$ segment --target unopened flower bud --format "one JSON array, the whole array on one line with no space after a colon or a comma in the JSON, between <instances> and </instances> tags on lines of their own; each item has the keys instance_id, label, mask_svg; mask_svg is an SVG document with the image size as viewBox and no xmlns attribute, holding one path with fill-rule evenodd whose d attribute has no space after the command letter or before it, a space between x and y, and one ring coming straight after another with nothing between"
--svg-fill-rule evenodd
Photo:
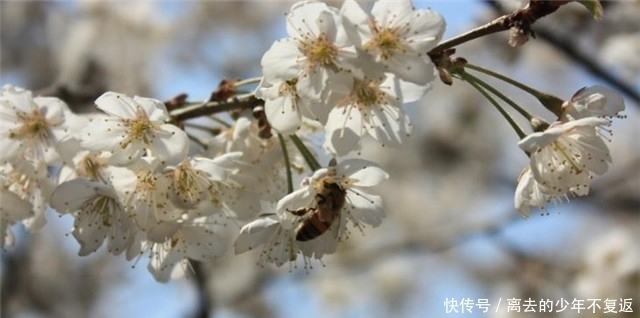
<instances>
[{"instance_id":1,"label":"unopened flower bud","mask_svg":"<svg viewBox=\"0 0 640 318\"><path fill-rule=\"evenodd\" d=\"M531 126L534 132L541 132L546 130L550 125L550 124L541 118L537 117L535 117L530 120L530 122Z\"/></svg>"},{"instance_id":2,"label":"unopened flower bud","mask_svg":"<svg viewBox=\"0 0 640 318\"><path fill-rule=\"evenodd\" d=\"M438 74L441 81L445 84L451 86L453 82L452 76L451 75L448 69L440 67L438 69Z\"/></svg>"},{"instance_id":3,"label":"unopened flower bud","mask_svg":"<svg viewBox=\"0 0 640 318\"><path fill-rule=\"evenodd\" d=\"M509 38L508 42L510 46L515 47L521 46L527 42L529 38L529 34L524 29L517 27L512 27L510 30L509 34Z\"/></svg>"}]
</instances>

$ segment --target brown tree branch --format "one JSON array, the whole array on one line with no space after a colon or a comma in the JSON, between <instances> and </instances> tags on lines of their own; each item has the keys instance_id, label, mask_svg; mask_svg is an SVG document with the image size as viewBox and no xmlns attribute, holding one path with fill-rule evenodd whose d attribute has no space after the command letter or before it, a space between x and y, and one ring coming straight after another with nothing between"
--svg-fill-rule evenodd
<instances>
[{"instance_id":1,"label":"brown tree branch","mask_svg":"<svg viewBox=\"0 0 640 318\"><path fill-rule=\"evenodd\" d=\"M198 297L198 303L197 308L193 316L195 318L205 318L209 317L214 310L214 298L208 285L209 274L207 271L207 266L200 262L189 259L188 261L194 273L193 278L195 287L197 291Z\"/></svg>"},{"instance_id":2,"label":"brown tree branch","mask_svg":"<svg viewBox=\"0 0 640 318\"><path fill-rule=\"evenodd\" d=\"M557 1L531 0L526 7L515 11L509 14L504 14L500 17L484 25L448 40L442 42L427 53L432 57L437 56L444 51L477 38L491 34L511 29L512 27L516 27L528 31L531 25L537 20L555 11L561 6L569 1Z\"/></svg>"}]
</instances>

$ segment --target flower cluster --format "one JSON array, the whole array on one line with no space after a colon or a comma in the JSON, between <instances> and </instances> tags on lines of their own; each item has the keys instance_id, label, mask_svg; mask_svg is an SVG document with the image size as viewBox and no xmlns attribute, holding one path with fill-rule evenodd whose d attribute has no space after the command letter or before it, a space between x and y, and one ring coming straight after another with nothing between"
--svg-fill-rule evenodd
<instances>
[{"instance_id":1,"label":"flower cluster","mask_svg":"<svg viewBox=\"0 0 640 318\"><path fill-rule=\"evenodd\" d=\"M110 253L132 259L148 252L148 269L158 281L166 281L188 266L187 260L212 261L227 251L228 221L242 226L233 246L237 254L260 248L259 264L273 263L277 266L302 258L305 265L337 250L337 245L355 228L380 225L384 216L382 198L372 193L371 189L390 176L373 162L343 157L359 151L364 138L371 138L384 146L400 146L412 132L412 124L403 106L422 97L430 88L437 70L427 53L439 43L446 25L440 15L429 9L415 9L409 0L377 1L367 13L353 0L346 0L340 9L315 0L295 3L286 16L288 37L276 41L261 59L263 76L252 83L259 85L250 96L251 103L240 103L233 80L203 104L175 100L164 103L156 99L106 92L94 101L99 113L83 117L73 114L62 100L50 97L33 97L30 91L6 85L0 94L0 247L13 245L12 224L22 223L28 231L36 231L46 223L45 212L48 208L73 217L72 237L80 244L79 255L89 255L103 246ZM606 172L611 160L606 142L611 120L624 110L624 102L616 93L599 85L580 90L558 110L555 123L539 125L518 144L530 156L530 164L522 171L515 195L515 208L525 217L532 206L541 208L549 202L571 195L587 195L592 176ZM210 135L186 134L193 116L180 116L192 109L207 110L215 102L240 105L230 113L231 123L215 115L222 107L209 113L218 124L198 126ZM482 91L504 96L464 70L472 67L463 59L445 61L455 51L449 50L435 59L440 72L469 82ZM324 132L324 148L332 159L322 167L311 149L312 133ZM294 180L302 180L298 189L293 189ZM517 126L519 136L526 136Z\"/></svg>"},{"instance_id":2,"label":"flower cluster","mask_svg":"<svg viewBox=\"0 0 640 318\"><path fill-rule=\"evenodd\" d=\"M0 169L0 182L2 247L14 244L10 226L21 221L28 230L37 230L45 224L45 211L49 206L60 213L74 215L74 225L71 233L80 245L79 255L91 254L104 244L109 252L117 255L125 253L128 260L150 250L149 270L160 281L167 280L175 266L188 258L196 260L210 260L221 255L227 246L218 228L225 224L225 217L252 218L258 211L258 198L246 184L255 184L250 174L239 174L245 165L241 152L227 152L211 158L188 156L188 138L183 130L169 123L169 116L165 104L155 99L127 96L112 92L105 93L94 102L103 113L89 120L74 115L61 100L54 98L32 97L32 92L6 85L0 94L2 138L2 165Z\"/></svg>"},{"instance_id":3,"label":"flower cluster","mask_svg":"<svg viewBox=\"0 0 640 318\"><path fill-rule=\"evenodd\" d=\"M435 69L426 53L438 43L442 36L446 24L438 13L429 9L415 10L409 0L389 2L379 1L374 4L370 14L366 13L354 0L346 0L340 10L320 2L307 1L294 4L286 16L288 37L275 42L263 56L262 63L264 77L256 95L265 100L265 112L272 127L282 134L290 134L299 129L304 118L316 121L323 125L325 130L325 148L334 155L341 156L360 148L362 138L368 135L383 145L396 146L404 142L412 130L411 122L402 105L417 100L425 94L434 78Z\"/></svg>"},{"instance_id":4,"label":"flower cluster","mask_svg":"<svg viewBox=\"0 0 640 318\"><path fill-rule=\"evenodd\" d=\"M61 100L50 98L32 98L29 91L8 86L2 91L3 141L16 153L4 155L0 175L2 247L12 245L11 224L21 222L30 230L36 230L45 224L44 212L48 207L75 218L71 234L80 245L79 256L95 253L103 245L109 253L133 259L147 252L150 258L148 269L158 281L166 281L186 267L185 260L209 261L221 256L229 246L224 229L229 217L238 222L254 221L244 227L236 244L236 253L261 244L285 246L283 239L290 242L293 224L310 223L315 211L326 227L309 226L311 234L302 254L307 259L335 251L338 239L345 236L347 223L379 225L383 216L381 200L378 196L366 193L366 189L387 178L387 174L370 162L355 159L332 163L330 167L317 169L311 178L306 178L301 189L285 195L284 156L275 136L261 136L257 122L244 113L234 123L207 141L206 151L198 156L189 155L187 133L171 123L165 104L154 99L108 92L94 101L100 113L88 119L74 116ZM253 221L258 214L272 213L276 204L278 237L273 238L246 234L256 232L264 218ZM280 265L285 261L294 261L298 250L292 242L292 247L270 252L268 260ZM304 163L289 140L284 146L291 149L288 159L290 167L302 172ZM318 235L316 231L337 233L333 235Z\"/></svg>"},{"instance_id":5,"label":"flower cluster","mask_svg":"<svg viewBox=\"0 0 640 318\"><path fill-rule=\"evenodd\" d=\"M542 208L548 203L572 195L584 196L588 194L590 180L596 175L600 175L606 172L611 159L606 141L612 117L622 117L618 114L625 109L624 101L616 92L601 86L594 86L580 90L568 101L564 103L558 120L550 125L543 131L533 133L520 141L518 146L530 155L530 164L523 169L520 175L514 201L516 208L524 218L528 216L530 206Z\"/></svg>"},{"instance_id":6,"label":"flower cluster","mask_svg":"<svg viewBox=\"0 0 640 318\"><path fill-rule=\"evenodd\" d=\"M394 2L379 1L374 4L370 14L365 11L353 0L345 2L340 9L315 1L305 1L294 4L286 15L288 37L275 42L262 58L263 77L255 95L265 101L264 112L271 127L281 135L298 134L305 123L314 122L325 128L324 147L333 157L340 157L360 149L363 138L369 136L385 146L400 146L412 132L411 122L403 107L405 103L416 101L426 93L435 77L435 68L426 53L440 41L445 27L444 21L438 13L428 9L416 10L409 0ZM338 163L334 161L326 168L316 169L312 177L304 179L299 189L278 200L274 211L268 211L256 220L244 226L235 244L236 254L264 245L260 263L272 262L279 266L302 255L306 266L311 259L319 259L325 254L334 252L339 241L347 232L346 224L350 222L359 228L362 224L379 225L383 217L381 200L378 196L367 193L366 189L387 178L387 174L370 161L349 159Z\"/></svg>"},{"instance_id":7,"label":"flower cluster","mask_svg":"<svg viewBox=\"0 0 640 318\"><path fill-rule=\"evenodd\" d=\"M1 247L13 244L13 236L9 225L20 221L31 231L39 230L46 223L44 216L48 200L54 185L48 176L47 166L61 163L64 159L65 149L71 142L71 136L82 126L84 121L69 110L65 103L56 98L44 97L33 97L30 91L5 84L0 93L0 162L0 227L2 239Z\"/></svg>"}]
</instances>

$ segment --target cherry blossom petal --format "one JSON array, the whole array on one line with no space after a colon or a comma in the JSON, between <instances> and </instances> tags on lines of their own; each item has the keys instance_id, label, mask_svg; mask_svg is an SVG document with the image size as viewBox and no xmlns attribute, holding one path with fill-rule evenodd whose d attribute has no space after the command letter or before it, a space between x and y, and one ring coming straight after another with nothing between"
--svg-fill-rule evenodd
<instances>
[{"instance_id":1,"label":"cherry blossom petal","mask_svg":"<svg viewBox=\"0 0 640 318\"><path fill-rule=\"evenodd\" d=\"M186 255L185 256L191 259L204 262L213 260L223 255L226 251L226 245L224 239L213 231L201 226L186 226L181 231L183 242L186 246L185 251Z\"/></svg>"},{"instance_id":2,"label":"cherry blossom petal","mask_svg":"<svg viewBox=\"0 0 640 318\"><path fill-rule=\"evenodd\" d=\"M176 126L171 124L162 124L154 137L150 146L155 155L168 161L172 158L176 158L181 159L187 155L188 151L188 138L185 132Z\"/></svg>"},{"instance_id":3,"label":"cherry blossom petal","mask_svg":"<svg viewBox=\"0 0 640 318\"><path fill-rule=\"evenodd\" d=\"M33 215L33 208L30 202L23 199L18 195L6 189L0 189L0 216L1 224L4 224L6 222L14 222L20 220L25 219ZM0 232L0 235L4 235L4 232ZM0 245L0 249L1 247L4 245Z\"/></svg>"},{"instance_id":4,"label":"cherry blossom petal","mask_svg":"<svg viewBox=\"0 0 640 318\"><path fill-rule=\"evenodd\" d=\"M160 247L156 247L151 252L151 258L148 264L147 268L156 280L160 282L167 282L171 277L171 275L176 265L181 262L183 258L180 254L173 250L168 250Z\"/></svg>"},{"instance_id":5,"label":"cherry blossom petal","mask_svg":"<svg viewBox=\"0 0 640 318\"><path fill-rule=\"evenodd\" d=\"M599 85L595 85L590 87L579 90L571 99L568 112L569 111L576 120L584 117L599 116L603 117L616 116L625 109L624 101L621 95L610 88Z\"/></svg>"},{"instance_id":6,"label":"cherry blossom petal","mask_svg":"<svg viewBox=\"0 0 640 318\"><path fill-rule=\"evenodd\" d=\"M142 108L144 112L147 116L149 120L154 121L158 121L163 122L169 120L168 112L164 103L156 99L149 98L137 96L133 96L133 101L135 105Z\"/></svg>"},{"instance_id":7,"label":"cherry blossom petal","mask_svg":"<svg viewBox=\"0 0 640 318\"><path fill-rule=\"evenodd\" d=\"M359 149L363 133L361 113L354 106L346 106L348 107L335 108L329 113L329 117L325 126L326 133L324 147L329 151L339 156L342 156L353 150Z\"/></svg>"},{"instance_id":8,"label":"cherry blossom petal","mask_svg":"<svg viewBox=\"0 0 640 318\"><path fill-rule=\"evenodd\" d=\"M329 12L329 8L325 3L319 2L301 1L293 4L287 17L287 21L286 30L289 35L294 38L305 38L311 35L313 37L319 35L321 31L318 26L317 21L308 21L309 17L315 17Z\"/></svg>"},{"instance_id":9,"label":"cherry blossom petal","mask_svg":"<svg viewBox=\"0 0 640 318\"><path fill-rule=\"evenodd\" d=\"M62 214L72 212L78 210L89 199L96 196L98 193L97 187L98 187L97 183L84 179L79 178L68 181L61 184L56 187L49 201L50 206L58 212Z\"/></svg>"},{"instance_id":10,"label":"cherry blossom petal","mask_svg":"<svg viewBox=\"0 0 640 318\"><path fill-rule=\"evenodd\" d=\"M280 223L276 215L272 216L259 218L254 221L243 226L234 244L235 254L240 254L252 249L265 243L273 236Z\"/></svg>"},{"instance_id":11,"label":"cherry blossom petal","mask_svg":"<svg viewBox=\"0 0 640 318\"><path fill-rule=\"evenodd\" d=\"M416 10L413 14L414 16L410 25L410 27L407 33L411 35L411 41L407 44L416 52L426 52L436 46L441 39L444 32L446 23L442 16L436 11L428 9Z\"/></svg>"},{"instance_id":12,"label":"cherry blossom petal","mask_svg":"<svg viewBox=\"0 0 640 318\"><path fill-rule=\"evenodd\" d=\"M270 48L265 53L262 58L261 63L265 77L265 81L272 82L279 82L288 80L297 76L299 72L299 67L296 62L300 54L297 43L291 37L274 42Z\"/></svg>"},{"instance_id":13,"label":"cherry blossom petal","mask_svg":"<svg viewBox=\"0 0 640 318\"><path fill-rule=\"evenodd\" d=\"M107 117L99 117L91 120L83 130L81 134L81 145L89 150L99 151L120 148L119 143L121 139L121 136L125 134L124 128L118 124L118 121Z\"/></svg>"},{"instance_id":14,"label":"cherry blossom petal","mask_svg":"<svg viewBox=\"0 0 640 318\"><path fill-rule=\"evenodd\" d=\"M345 0L340 11L342 17L346 20L344 24L347 34L351 40L355 43L357 47L362 47L365 40L374 37L369 26L369 17L367 14L355 0Z\"/></svg>"},{"instance_id":15,"label":"cherry blossom petal","mask_svg":"<svg viewBox=\"0 0 640 318\"><path fill-rule=\"evenodd\" d=\"M423 57L416 54L395 54L384 62L388 66L388 70L394 73L400 78L423 86L429 83L435 79L434 70L435 70L434 66Z\"/></svg>"},{"instance_id":16,"label":"cherry blossom petal","mask_svg":"<svg viewBox=\"0 0 640 318\"><path fill-rule=\"evenodd\" d=\"M100 223L100 220L97 221L93 218L85 217L75 218L74 227L72 233L74 237L80 245L80 249L78 253L79 256L86 256L96 251L103 243L107 235L107 228Z\"/></svg>"},{"instance_id":17,"label":"cherry blossom petal","mask_svg":"<svg viewBox=\"0 0 640 318\"><path fill-rule=\"evenodd\" d=\"M336 167L337 174L347 177L350 182L350 185L358 187L369 187L377 185L384 180L388 179L389 175L374 163L366 160L356 159L348 159L339 163Z\"/></svg>"},{"instance_id":18,"label":"cherry blossom petal","mask_svg":"<svg viewBox=\"0 0 640 318\"><path fill-rule=\"evenodd\" d=\"M386 146L397 147L404 143L412 131L412 126L408 115L403 112L403 110L392 106L383 106L379 107L376 107L371 110L370 121L371 121L370 125L365 126L370 135L382 144Z\"/></svg>"},{"instance_id":19,"label":"cherry blossom petal","mask_svg":"<svg viewBox=\"0 0 640 318\"><path fill-rule=\"evenodd\" d=\"M95 103L98 108L106 113L111 116L119 118L134 118L136 115L136 108L133 99L126 95L110 91L105 93L96 99Z\"/></svg>"},{"instance_id":20,"label":"cherry blossom petal","mask_svg":"<svg viewBox=\"0 0 640 318\"><path fill-rule=\"evenodd\" d=\"M283 97L267 100L265 103L265 113L270 124L275 129L280 133L286 135L294 133L300 126L301 122L301 118L297 108L298 106L293 103L295 103L295 99L289 96L283 96Z\"/></svg>"},{"instance_id":21,"label":"cherry blossom petal","mask_svg":"<svg viewBox=\"0 0 640 318\"><path fill-rule=\"evenodd\" d=\"M376 195L369 194L362 191L356 187L350 189L347 195L347 202L352 208L350 211L350 215L355 219L364 223L375 227L380 225L384 216L384 211L381 197Z\"/></svg>"},{"instance_id":22,"label":"cherry blossom petal","mask_svg":"<svg viewBox=\"0 0 640 318\"><path fill-rule=\"evenodd\" d=\"M401 0L397 1L376 1L371 10L371 14L375 17L376 22L380 25L386 27L403 27L413 16L413 12L414 10L411 1L407 0Z\"/></svg>"}]
</instances>

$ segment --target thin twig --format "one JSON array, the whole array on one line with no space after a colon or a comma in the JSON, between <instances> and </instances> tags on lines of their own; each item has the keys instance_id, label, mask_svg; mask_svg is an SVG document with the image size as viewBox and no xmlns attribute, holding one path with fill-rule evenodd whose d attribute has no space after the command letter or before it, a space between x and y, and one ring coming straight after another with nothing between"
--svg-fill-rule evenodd
<instances>
[{"instance_id":1,"label":"thin twig","mask_svg":"<svg viewBox=\"0 0 640 318\"><path fill-rule=\"evenodd\" d=\"M205 103L177 109L171 112L170 115L174 121L178 122L192 118L239 109L251 108L264 104L263 100L256 98L252 93L241 96L236 96L225 101L213 101Z\"/></svg>"},{"instance_id":2,"label":"thin twig","mask_svg":"<svg viewBox=\"0 0 640 318\"><path fill-rule=\"evenodd\" d=\"M627 83L615 76L605 67L586 54L575 45L575 41L566 36L559 36L556 31L552 31L549 27L541 26L537 26L535 31L536 37L545 41L558 50L566 55L577 64L583 67L595 76L600 78L617 90L626 95L634 101L637 107L640 107L640 93L632 85ZM498 2L492 1L484 1L486 5L491 6L498 14L504 14L504 9Z\"/></svg>"},{"instance_id":3,"label":"thin twig","mask_svg":"<svg viewBox=\"0 0 640 318\"><path fill-rule=\"evenodd\" d=\"M292 193L293 191L292 174L291 169L291 165L289 157L289 153L286 146L286 143L282 135L278 133L277 135L280 143L285 163L286 172L287 180L287 193Z\"/></svg>"}]
</instances>

